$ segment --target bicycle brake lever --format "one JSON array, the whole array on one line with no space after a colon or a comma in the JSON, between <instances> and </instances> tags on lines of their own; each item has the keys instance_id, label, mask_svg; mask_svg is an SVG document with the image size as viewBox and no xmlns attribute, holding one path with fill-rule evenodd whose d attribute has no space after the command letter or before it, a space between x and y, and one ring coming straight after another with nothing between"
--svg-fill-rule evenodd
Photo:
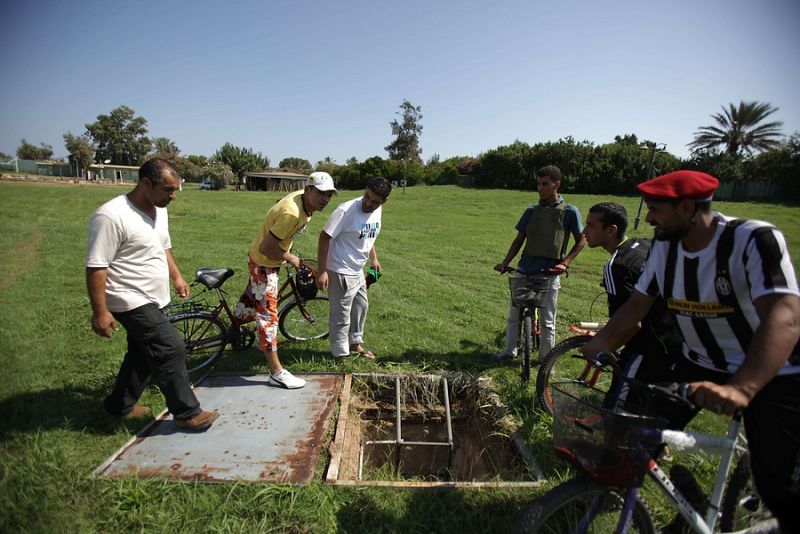
<instances>
[{"instance_id":1,"label":"bicycle brake lever","mask_svg":"<svg viewBox=\"0 0 800 534\"><path fill-rule=\"evenodd\" d=\"M615 354L610 352L600 352L595 355L594 361L597 367L600 367L612 364L615 364L618 360Z\"/></svg>"}]
</instances>

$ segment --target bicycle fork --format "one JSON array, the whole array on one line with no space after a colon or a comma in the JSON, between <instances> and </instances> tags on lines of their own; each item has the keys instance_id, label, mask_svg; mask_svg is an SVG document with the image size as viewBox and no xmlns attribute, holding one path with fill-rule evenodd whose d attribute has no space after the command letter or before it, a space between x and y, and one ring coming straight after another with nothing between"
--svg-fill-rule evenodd
<instances>
[{"instance_id":1,"label":"bicycle fork","mask_svg":"<svg viewBox=\"0 0 800 534\"><path fill-rule=\"evenodd\" d=\"M626 534L631 523L638 496L638 487L631 487L626 490L622 509L615 533L618 534ZM607 504L608 495L602 493L595 497L586 513L581 519L576 530L576 534L584 534L588 532L590 527L596 516L602 512Z\"/></svg>"},{"instance_id":2,"label":"bicycle fork","mask_svg":"<svg viewBox=\"0 0 800 534\"><path fill-rule=\"evenodd\" d=\"M666 443L680 448L689 449L717 450L720 454L720 461L712 494L708 501L708 506L705 517L690 503L665 472L651 459L648 466L648 475L660 486L674 503L683 519L692 527L695 532L704 533L711 533L718 519L720 507L729 473L734 457L739 430L741 422L740 416L736 416L730 421L727 436L711 436L697 433L666 430L662 431L662 440Z\"/></svg>"}]
</instances>

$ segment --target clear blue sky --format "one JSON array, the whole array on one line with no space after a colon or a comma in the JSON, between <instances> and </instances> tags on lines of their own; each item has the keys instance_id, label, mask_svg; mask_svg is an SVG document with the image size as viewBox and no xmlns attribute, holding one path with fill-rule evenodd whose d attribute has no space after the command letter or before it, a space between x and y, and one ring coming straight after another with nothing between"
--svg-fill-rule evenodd
<instances>
[{"instance_id":1,"label":"clear blue sky","mask_svg":"<svg viewBox=\"0 0 800 534\"><path fill-rule=\"evenodd\" d=\"M88 122L124 103L148 120L149 135L172 138L184 154L212 155L226 141L262 152L275 165L286 156L299 156L314 163L328 155L342 164L348 158L387 157L384 148L392 139L389 125L404 98L423 108L422 157L474 155L518 139L532 144L568 136L601 144L624 132L667 144L669 152L684 158L693 133L726 103L744 100L768 101L780 109L772 118L783 121L786 135L800 130L800 2L793 0L548 1L523 0L488 2L484 0L231 1L217 0L169 1L5 0L0 7L0 150L13 155L21 139L53 145L56 156L66 155L62 137L65 132L83 133Z\"/></svg>"}]
</instances>

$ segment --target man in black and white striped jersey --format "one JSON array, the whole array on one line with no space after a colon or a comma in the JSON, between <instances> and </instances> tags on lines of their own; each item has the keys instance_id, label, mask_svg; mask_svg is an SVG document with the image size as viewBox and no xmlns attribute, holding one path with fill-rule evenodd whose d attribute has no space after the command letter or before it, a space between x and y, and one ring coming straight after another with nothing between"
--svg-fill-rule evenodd
<instances>
[{"instance_id":1,"label":"man in black and white striped jersey","mask_svg":"<svg viewBox=\"0 0 800 534\"><path fill-rule=\"evenodd\" d=\"M674 314L683 339L682 359L668 380L691 383L690 391L697 406L729 415L742 410L751 454L753 473L760 495L786 532L800 532L800 416L800 292L785 240L779 229L765 222L730 218L711 211L711 200L719 182L708 174L692 171L676 171L637 186L648 206L647 222L653 226L655 240L643 272L630 299L582 350L587 357L619 347L619 336L644 317L657 297L665 298L669 312Z\"/></svg>"}]
</instances>

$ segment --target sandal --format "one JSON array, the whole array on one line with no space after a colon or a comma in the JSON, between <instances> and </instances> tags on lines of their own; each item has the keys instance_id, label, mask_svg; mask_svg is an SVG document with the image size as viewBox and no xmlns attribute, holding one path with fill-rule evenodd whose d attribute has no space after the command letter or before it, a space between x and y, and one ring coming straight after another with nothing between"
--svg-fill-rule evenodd
<instances>
[{"instance_id":1,"label":"sandal","mask_svg":"<svg viewBox=\"0 0 800 534\"><path fill-rule=\"evenodd\" d=\"M362 356L369 360L375 360L376 356L369 350L362 347L360 347L360 348L356 350L351 352L351 354L357 354Z\"/></svg>"}]
</instances>

